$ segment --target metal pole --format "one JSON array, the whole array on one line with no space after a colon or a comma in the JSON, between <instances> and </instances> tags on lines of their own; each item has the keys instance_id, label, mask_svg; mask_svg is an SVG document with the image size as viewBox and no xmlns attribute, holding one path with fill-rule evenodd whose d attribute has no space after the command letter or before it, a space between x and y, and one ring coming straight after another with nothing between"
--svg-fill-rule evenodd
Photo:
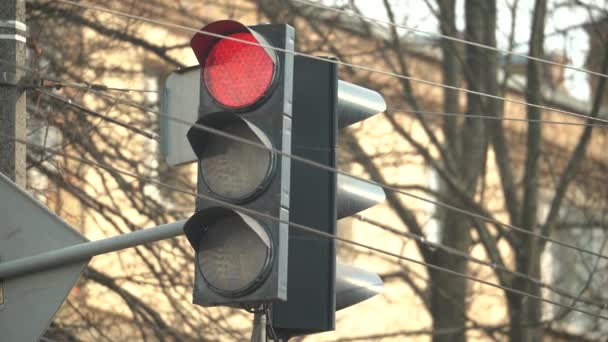
<instances>
[{"instance_id":1,"label":"metal pole","mask_svg":"<svg viewBox=\"0 0 608 342\"><path fill-rule=\"evenodd\" d=\"M0 64L0 172L6 175L21 187L25 189L26 175L26 167L25 163L26 151L25 145L18 143L6 137L16 137L20 139L25 139L26 133L26 108L25 93L16 86L23 73L17 66L25 66L25 45L26 39L24 34L26 30L25 19L25 0L0 0L0 59L14 65ZM3 284L0 279L0 304L4 303Z\"/></svg>"},{"instance_id":2,"label":"metal pole","mask_svg":"<svg viewBox=\"0 0 608 342\"><path fill-rule=\"evenodd\" d=\"M25 20L25 0L1 0L0 5L0 59L8 63L0 63L0 134L0 172L6 175L21 187L25 188L26 173L25 158L25 145L17 143L6 137L16 137L20 139L25 139L26 133L26 96L22 89L18 87L18 83L25 73L17 67L25 67L25 56L26 42L25 33L26 29Z\"/></svg>"},{"instance_id":3,"label":"metal pole","mask_svg":"<svg viewBox=\"0 0 608 342\"><path fill-rule=\"evenodd\" d=\"M75 245L23 258L0 263L0 279L5 279L25 274L43 270L58 266L88 259L95 256L165 239L172 238L183 234L183 227L185 220L172 223L98 240Z\"/></svg>"},{"instance_id":4,"label":"metal pole","mask_svg":"<svg viewBox=\"0 0 608 342\"><path fill-rule=\"evenodd\" d=\"M254 314L253 326L251 338L251 342L267 342L266 331L266 312L260 311L256 311Z\"/></svg>"}]
</instances>

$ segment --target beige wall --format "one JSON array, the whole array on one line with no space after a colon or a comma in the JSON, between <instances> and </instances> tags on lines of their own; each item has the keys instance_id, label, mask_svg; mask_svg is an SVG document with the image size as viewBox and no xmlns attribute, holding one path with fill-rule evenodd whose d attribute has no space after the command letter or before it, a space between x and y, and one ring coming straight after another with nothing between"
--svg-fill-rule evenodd
<instances>
[{"instance_id":1,"label":"beige wall","mask_svg":"<svg viewBox=\"0 0 608 342\"><path fill-rule=\"evenodd\" d=\"M307 337L305 341L332 341L338 338L430 329L431 319L419 298L403 281L391 280L386 283L384 294L338 313L336 331ZM353 132L369 155L380 155L372 161L379 168L389 184L429 186L432 175L420 156L413 153L414 149L400 137L381 114L349 129ZM168 70L155 68L155 59L145 55L142 49L125 44L108 55L91 56L91 62L106 66L118 65L139 72L139 76L128 79L109 76L97 81L116 87L142 88L146 86L146 71L150 75L156 72L161 80ZM339 234L386 250L413 258L421 259L413 242L356 220L347 220L340 223ZM506 321L505 303L502 292L476 283L470 283L471 291L476 295L469 300L470 315L482 324L500 324ZM139 267L137 253L147 254L145 250L128 250L94 258L92 265L117 277L127 275ZM382 274L401 270L399 264L391 259L362 251L355 252L340 243L339 259ZM72 295L103 311L111 311L117 315L129 315L128 310L117 296L108 294L106 289L93 285L87 285L86 296L79 292ZM362 72L352 76L380 88L386 97L390 108L407 108L399 90L399 80L387 76ZM157 146L152 146L141 137L133 137L124 129L108 126L134 159L149 163L155 163L144 156L156 153ZM580 127L547 125L543 133L546 143L565 149L574 145L582 131ZM506 221L500 195L500 185L493 155L490 155L489 170L487 174L488 198L484 203L499 219ZM114 234L105 218L93 211L85 211L81 222L69 221L82 228L88 238L95 239ZM408 60L412 76L441 83L441 72L437 63L427 58L413 57ZM175 36L177 32L144 24L138 30L142 37L160 44L170 45L184 42L184 35ZM437 87L415 83L416 94L428 111L439 110L443 91ZM406 229L393 210L384 203L362 213L400 230ZM158 308L169 307L171 303L159 302L154 287L130 284L126 289ZM127 198L112 193L98 196L98 200L104 203L125 203L125 209L141 227L153 224L140 216L135 208L129 207ZM428 144L428 140L417 122L404 113L390 113L423 145ZM433 206L411 198L402 197L402 201L416 212L420 222L430 221L434 211ZM374 45L356 36L336 30L329 39L343 42L345 51L367 44ZM83 180L86 191L103 194L100 175L91 169ZM591 160L602 155L607 135L596 134L587 156ZM372 55L354 57L348 62L389 70L388 66L378 62L378 58ZM525 117L525 109L521 104L505 103L505 116L521 118ZM186 66L197 63L189 49L173 51L172 57L181 59ZM496 283L493 273L486 268L471 264L470 273ZM424 268L403 262L419 275L412 275L419 286L425 287L426 272ZM224 18L225 14L212 14L218 9L192 8L203 16L215 19ZM107 114L129 122L129 111L121 106ZM556 113L546 113L545 119L575 122L583 121ZM185 286L173 289L183 296L183 306L188 308L191 289ZM359 165L344 164L342 168L365 178L369 177ZM79 202L60 193L64 204L72 210L79 210ZM520 123L504 123L515 133L523 134L526 125ZM116 327L108 333L118 340L125 338L125 330ZM250 324L241 315L229 320L232 324L245 327ZM240 17L245 24L255 24L257 18L253 15ZM522 149L521 142L513 140L515 158ZM408 337L412 341L428 341L428 335ZM509 262L510 252L506 244L501 244L501 249ZM97 38L95 32L85 30L85 38L93 40ZM520 94L512 92L506 96L521 101L525 100ZM480 248L474 248L473 255L481 258L486 257ZM180 325L179 317L166 316L167 321ZM300 39L308 39L303 28L297 32ZM92 96L87 98L87 104L95 109L95 102ZM404 337L386 337L383 341L404 340ZM219 317L228 310L211 309ZM192 315L200 314L201 310L192 306ZM129 94L135 101L140 99L140 94ZM193 270L188 266L183 272L192 274ZM114 165L127 170L129 165ZM465 98L464 93L461 98L464 110ZM310 45L316 43L313 34ZM472 331L473 341L478 334ZM205 317L204 324L211 324ZM419 192L413 192L423 196L429 196ZM185 167L193 170L193 165Z\"/></svg>"}]
</instances>

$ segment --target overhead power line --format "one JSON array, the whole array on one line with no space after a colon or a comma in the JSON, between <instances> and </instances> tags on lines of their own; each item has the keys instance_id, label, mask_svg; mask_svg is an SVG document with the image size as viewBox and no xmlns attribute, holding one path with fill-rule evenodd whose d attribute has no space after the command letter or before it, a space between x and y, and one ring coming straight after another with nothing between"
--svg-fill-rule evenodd
<instances>
[{"instance_id":1,"label":"overhead power line","mask_svg":"<svg viewBox=\"0 0 608 342\"><path fill-rule=\"evenodd\" d=\"M413 110L409 109L387 108L385 112L391 112L395 113L400 112L418 114L432 116L439 116L456 117L471 118L489 120L511 121L515 122L536 123L573 126L582 126L584 127L589 126L597 128L608 128L608 124L595 124L580 122L570 122L550 120L521 118L498 116L491 114L485 115L479 114L457 113L452 113L429 111Z\"/></svg>"},{"instance_id":2,"label":"overhead power line","mask_svg":"<svg viewBox=\"0 0 608 342\"><path fill-rule=\"evenodd\" d=\"M606 303L597 303L589 299L582 298L577 294L572 294L567 291L546 283L539 279L530 276L530 275L516 271L512 271L503 265L473 257L467 253L452 247L430 241L426 237L405 231L397 230L395 228L360 214L355 214L350 216L360 221L382 229L405 237L416 241L434 249L439 249L451 255L457 256L480 265L486 266L499 271L504 272L519 278L525 279L541 287L551 291L559 295L600 309L604 309L607 305Z\"/></svg>"},{"instance_id":3,"label":"overhead power line","mask_svg":"<svg viewBox=\"0 0 608 342\"><path fill-rule=\"evenodd\" d=\"M520 100L504 97L440 83L374 68L335 60L330 58L315 56L295 51L291 51L266 44L262 44L248 41L224 35L157 20L130 14L102 7L65 0L57 0L55 1L78 7L112 14L132 19L194 33L198 33L213 37L234 41L249 45L258 46L280 52L311 59L367 71L381 74L397 78L458 91L480 96L541 109L569 115L585 119L589 121L596 121L608 123L608 119L586 115L562 109L535 104Z\"/></svg>"},{"instance_id":4,"label":"overhead power line","mask_svg":"<svg viewBox=\"0 0 608 342\"><path fill-rule=\"evenodd\" d=\"M107 90L107 86L106 89L102 89L101 87L97 87L100 89L95 89L95 87L88 86L85 88L89 89L98 90ZM458 88L461 90L466 91L470 91L467 89ZM590 119L594 119L592 118L587 116L581 116ZM350 65L354 67L364 68L365 67L356 66ZM308 56L307 54L307 57L314 58L316 57L312 56ZM60 1L69 3L69 1L64 1L60 0ZM483 95L487 96L491 96L492 95L486 94ZM348 64L342 63L337 63L340 64L346 65ZM333 171L336 172L341 173L337 170ZM281 50L276 48L275 48L275 50ZM294 156L287 156L290 157L296 157ZM237 39L232 39L235 40L240 41ZM406 76L400 75L401 76L405 77ZM259 44L255 44L253 45L257 45ZM334 62L336 61L332 61L330 62ZM444 86L446 85L442 85L440 86ZM549 107L545 107L543 108L547 108ZM445 113L443 114L447 114L449 113ZM315 58L317 59L319 59L320 58ZM231 37L226 37L229 38ZM383 71L378 71L381 72ZM425 81L428 82L430 81ZM117 89L119 88L114 88ZM601 125L604 126L606 125ZM375 184L378 185L380 184Z\"/></svg>"},{"instance_id":5,"label":"overhead power line","mask_svg":"<svg viewBox=\"0 0 608 342\"><path fill-rule=\"evenodd\" d=\"M505 223L493 218L489 217L464 209L446 203L410 193L397 187L356 176L329 166L318 163L305 158L287 153L273 147L268 147L260 143L240 137L206 125L181 119L175 116L161 112L155 109L145 107L133 101L122 99L100 92L92 91L92 92L104 97L110 98L120 103L154 114L193 128L207 132L229 139L253 146L260 149L267 150L280 155L326 171L350 177L369 184L381 187L386 190L392 191L402 195L456 212L524 234L532 237L541 239L558 245L602 258L608 260L608 256L581 248L575 245L561 241L539 233L510 224Z\"/></svg>"},{"instance_id":6,"label":"overhead power line","mask_svg":"<svg viewBox=\"0 0 608 342\"><path fill-rule=\"evenodd\" d=\"M396 187L363 178L308 160L308 159L286 153L274 148L270 148L256 142L221 131L198 123L186 121L172 115L161 112L152 108L145 107L133 101L119 98L89 88L89 91L103 97L109 98L117 102L137 108L140 110L154 114L185 125L243 143L262 149L270 151L298 161L327 171L345 175L373 185L379 186L386 190L392 191L408 197L438 206L490 223L509 229L565 247L596 256L600 258L608 260L608 256L581 248L577 246L522 228L488 217L445 203L420 196L404 191ZM75 103L68 99L61 99L67 103ZM84 108L86 108L82 105L78 105Z\"/></svg>"},{"instance_id":7,"label":"overhead power line","mask_svg":"<svg viewBox=\"0 0 608 342\"><path fill-rule=\"evenodd\" d=\"M105 91L130 92L153 93L159 93L159 90L151 90L136 88L112 87L104 84L94 83L80 83L70 82L62 80L56 78L52 78L45 76L40 79L47 81L51 81L51 84L44 84L43 86L48 88L52 88L59 89L64 87L87 90L92 89L92 90Z\"/></svg>"},{"instance_id":8,"label":"overhead power line","mask_svg":"<svg viewBox=\"0 0 608 342\"><path fill-rule=\"evenodd\" d=\"M564 290L554 287L528 275L516 271L512 271L505 267L491 262L472 257L465 253L446 246L428 241L424 236L420 236L412 233L399 231L400 234L434 248L441 249L453 255L465 258L470 261L497 269L528 280L540 286L570 299L576 299L585 304L595 306L599 308L603 308L604 304L600 304L584 299L580 299L577 295L571 294ZM354 217L362 221L381 228L395 232L398 230L358 214L355 214ZM74 105L78 109L83 109L83 106L63 97L57 96L56 99L70 105ZM55 94L49 94L45 91L37 90L44 94L51 96ZM121 124L121 126L125 125L129 128L136 128L128 124ZM94 115L89 111L84 111L85 114Z\"/></svg>"},{"instance_id":9,"label":"overhead power line","mask_svg":"<svg viewBox=\"0 0 608 342\"><path fill-rule=\"evenodd\" d=\"M81 104L75 102L67 98L51 92L35 88L36 91L55 100L59 101L73 107L77 109L76 113L83 113L112 123L127 129L145 137L152 140L161 141L158 135L138 128L134 126L111 117L97 112L90 109Z\"/></svg>"},{"instance_id":10,"label":"overhead power line","mask_svg":"<svg viewBox=\"0 0 608 342\"><path fill-rule=\"evenodd\" d=\"M601 77L608 77L608 75L587 69L574 66L570 64L561 63L542 58L530 56L522 53L518 53L511 50L499 48L492 46L463 39L443 34L431 32L400 24L395 23L391 21L382 20L363 15L350 11L321 4L322 3L303 0L290 0L290 1L303 4L309 6L319 8L324 10L359 18L365 21L387 25L430 37L444 39L460 43L485 49L504 54L511 55L547 64L581 72L591 75Z\"/></svg>"},{"instance_id":11,"label":"overhead power line","mask_svg":"<svg viewBox=\"0 0 608 342\"><path fill-rule=\"evenodd\" d=\"M281 223L286 224L295 229L318 236L339 241L355 246L393 257L429 268L438 271L500 289L505 291L537 300L578 312L597 318L608 320L608 316L603 315L562 303L536 295L481 279L477 277L461 273L439 266L426 263L422 261L349 239L340 237L332 234L317 230L316 228L282 219L275 216L218 199L214 197L200 193L195 193L189 190L182 189L156 180L138 175L131 172L118 169L107 164L89 160L79 157L45 146L37 145L15 137L6 136L6 138L31 147L37 149L42 149L44 153L48 152L111 172L115 172L146 182L151 183L182 193L214 202L223 206L259 217L266 218ZM607 308L604 304L603 309Z\"/></svg>"},{"instance_id":12,"label":"overhead power line","mask_svg":"<svg viewBox=\"0 0 608 342\"><path fill-rule=\"evenodd\" d=\"M433 116L462 117L489 120L495 120L521 122L559 125L574 126L580 126L584 127L588 126L596 128L608 128L608 124L598 123L597 124L581 122L573 122L552 120L520 118L499 116L492 114L485 115L481 114L455 113L450 113L433 111L415 110L404 108L388 108L384 111L394 113L401 112ZM56 78L26 67L20 67L21 70L28 72L39 77L43 80L51 80L54 84L41 86L31 84L30 88L39 89L57 88L55 84L60 87L66 87L92 91L109 91L132 92L143 92L160 93L160 91L147 90L134 88L109 87L103 84L87 83L75 83ZM0 64L12 66L17 66L9 62L0 59Z\"/></svg>"}]
</instances>

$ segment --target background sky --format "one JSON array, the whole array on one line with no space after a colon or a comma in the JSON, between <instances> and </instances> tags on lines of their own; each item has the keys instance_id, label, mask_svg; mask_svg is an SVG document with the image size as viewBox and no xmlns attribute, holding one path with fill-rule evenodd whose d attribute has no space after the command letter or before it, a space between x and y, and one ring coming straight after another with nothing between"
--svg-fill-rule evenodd
<instances>
[{"instance_id":1,"label":"background sky","mask_svg":"<svg viewBox=\"0 0 608 342\"><path fill-rule=\"evenodd\" d=\"M545 32L545 53L567 51L567 56L570 60L570 64L577 67L584 67L589 44L588 37L584 29L580 28L570 30L565 34L556 33L567 28L591 21L591 15L597 18L599 13L589 13L584 9L578 9L568 6L556 6L568 2L563 0L549 0L549 7L551 11L547 16ZM394 7L395 14L400 24L434 33L439 33L438 23L424 0L390 0ZM534 0L520 0L516 11L515 30L516 52L527 54L527 43L529 39ZM509 6L514 0L498 0L497 44L501 48L508 48L508 36L511 29L512 16ZM565 87L574 96L582 100L589 100L588 75L583 72L566 69L565 74L566 80ZM381 0L354 0L366 16L382 20L389 20ZM460 31L464 29L464 0L457 0L457 25ZM327 5L348 3L348 0L322 0ZM403 34L411 34L409 30L402 29L398 31ZM599 7L604 0L588 0L597 3ZM432 6L436 6L435 0L427 0Z\"/></svg>"}]
</instances>

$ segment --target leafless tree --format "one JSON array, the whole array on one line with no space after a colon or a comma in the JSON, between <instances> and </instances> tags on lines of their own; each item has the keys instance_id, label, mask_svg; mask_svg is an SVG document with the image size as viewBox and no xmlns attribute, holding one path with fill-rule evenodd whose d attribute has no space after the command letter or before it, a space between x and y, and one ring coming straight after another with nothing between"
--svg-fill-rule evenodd
<instances>
[{"instance_id":1,"label":"leafless tree","mask_svg":"<svg viewBox=\"0 0 608 342\"><path fill-rule=\"evenodd\" d=\"M608 159L596 145L606 141L607 134L604 128L563 128L536 122L518 123L474 117L479 114L496 118L526 113L528 119L558 118L535 107L510 105L498 99L446 88L439 96L436 90L406 78L396 78L344 66L340 77L383 92L392 109L381 115L404 150L368 154L359 138L364 134L379 139L359 125L340 133L341 163L345 169L357 164L375 181L410 190L474 213L502 220L547 236L558 236L568 225L561 213L571 208L592 214L581 216L575 227L605 227L605 217L594 214L605 209L608 196L605 181ZM515 89L516 57L449 40L416 40L392 26L378 26L371 22L289 1L268 0L250 1L149 1L99 1L101 6L197 28L210 21L226 18L288 23L297 28L297 50L305 53L336 56L341 60L501 97L519 97L529 103L553 105L546 96L548 66L532 59L525 62L525 86ZM192 252L183 238L140 247L89 267L45 336L51 340L246 340L249 327L231 325L243 313L235 310L208 310L190 304L192 277ZM161 85L169 71L185 65L179 54L188 48L189 33L167 30L184 41L168 47L141 34L146 24L50 1L34 0L28 2L30 66L42 73L75 82L97 83L107 77L127 80L147 73ZM118 121L158 136L159 118L90 89L77 89L47 80L44 85L76 103L93 103L95 115L34 90L28 95L31 132L46 142L50 131L57 130L62 150L100 163L107 164L186 189L194 189L192 167L169 168L159 155L157 140L142 136L142 131L114 129ZM28 158L31 190L45 198L49 206L76 226L86 230L85 222L99 225L102 234L116 234L187 217L193 209L194 198L132 178L31 149ZM475 332L490 340L539 341L545 336L583 339L585 334L571 335L560 327L574 314L560 309L554 316L543 312L542 303L508 292L502 293L508 314L502 325L489 325L472 318L470 304L477 294L470 281L426 268L422 275L409 266L390 259L397 271L383 274L385 282L402 282L413 290L433 320L432 326L345 338L341 341L431 336L434 341L464 341ZM439 206L435 214L440 226L440 243L467 254L480 245L494 269L489 273L500 285L535 295L549 295L538 284L500 270L505 268L542 279L541 255L549 246L546 242ZM511 13L498 13L496 0L466 0L464 4L465 32L458 31L456 0L420 1L435 15L440 33L495 47L498 15L517 15L518 0L510 1ZM601 17L608 6L578 2L557 3L536 0L526 55L539 58L550 56L544 49L545 25L557 6L583 7ZM402 224L389 232L406 241L408 232L424 237L427 231L415 205L395 192L387 191L387 202ZM479 266L416 239L421 261L465 274L482 272ZM441 179L438 189L418 180L390 178L384 169L407 161L420 160ZM586 284L579 296L602 303L608 300L592 278L606 266L592 261L582 276ZM604 77L594 78L589 116L598 116L607 91ZM158 105L138 92L115 92L111 95L149 106ZM404 23L392 0L378 1L392 22ZM140 51L132 65L112 58L117 51ZM608 54L605 45L600 58L593 58L594 69L607 74ZM422 111L471 114L460 116L425 116ZM363 14L356 1L347 1L342 8ZM515 46L515 26L508 33L511 47ZM39 188L36 177L45 177L49 184ZM133 287L155 295L143 298ZM559 138L567 134L573 143L565 144ZM597 332L607 323L596 321ZM498 181L489 180L492 173L498 173ZM489 208L490 198L500 204ZM348 253L362 253L351 248Z\"/></svg>"}]
</instances>

